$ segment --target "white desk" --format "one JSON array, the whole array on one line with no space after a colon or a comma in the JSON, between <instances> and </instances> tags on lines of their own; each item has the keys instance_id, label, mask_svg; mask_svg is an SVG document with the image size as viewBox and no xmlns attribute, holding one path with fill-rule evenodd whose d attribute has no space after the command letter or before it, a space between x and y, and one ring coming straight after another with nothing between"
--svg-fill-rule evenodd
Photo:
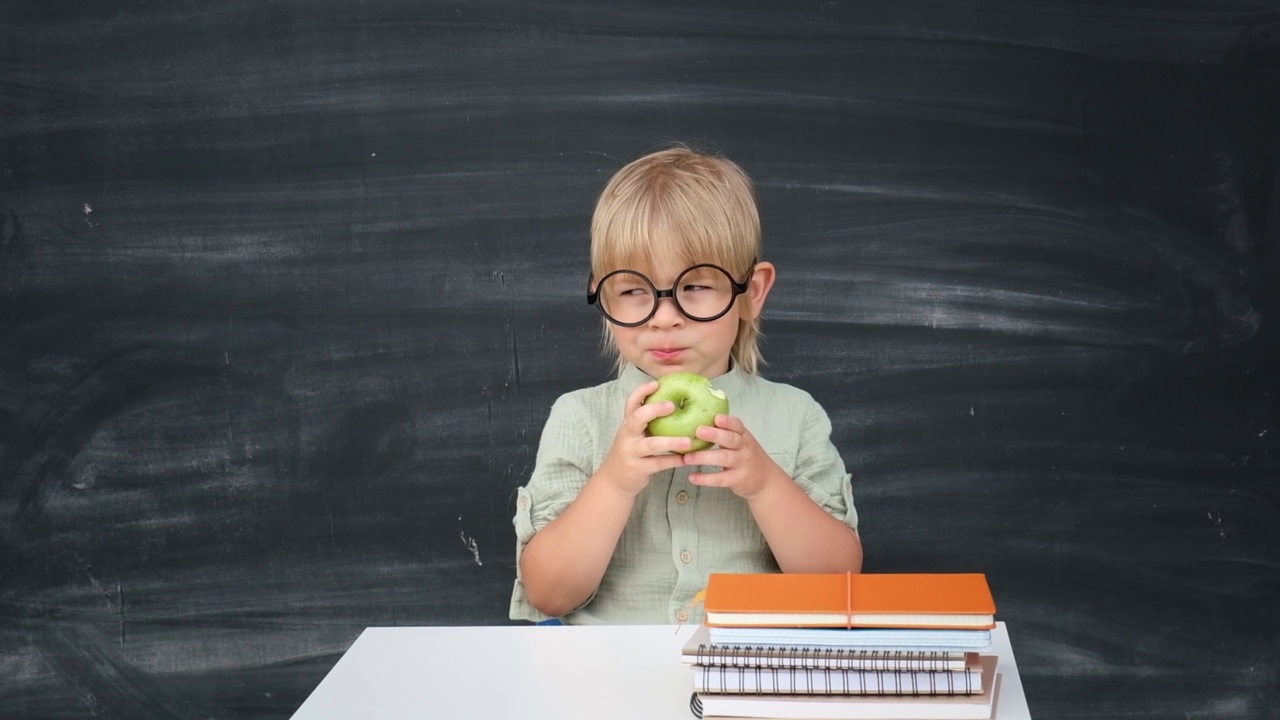
<instances>
[{"instance_id":1,"label":"white desk","mask_svg":"<svg viewBox=\"0 0 1280 720\"><path fill-rule=\"evenodd\" d=\"M693 672L680 660L680 650L694 626L516 626L367 628L293 716L294 720L422 718L445 720L552 720L692 720L689 706ZM1003 675L996 703L998 720L1030 720L1030 714L1004 623L998 623L989 653L999 654L998 672Z\"/></svg>"}]
</instances>

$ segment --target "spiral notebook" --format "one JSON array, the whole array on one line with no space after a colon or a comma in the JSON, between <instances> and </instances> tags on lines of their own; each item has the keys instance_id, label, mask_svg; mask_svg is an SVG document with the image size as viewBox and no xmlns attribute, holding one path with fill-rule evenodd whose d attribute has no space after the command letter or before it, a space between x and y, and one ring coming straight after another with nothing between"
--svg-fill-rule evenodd
<instances>
[{"instance_id":1,"label":"spiral notebook","mask_svg":"<svg viewBox=\"0 0 1280 720\"><path fill-rule=\"evenodd\" d=\"M851 697L691 693L690 708L693 715L704 720L717 720L723 718L749 718L781 720L989 720L994 717L996 699L999 693L1000 674L996 672L998 656L980 656L985 691L979 694L954 696L855 696Z\"/></svg>"},{"instance_id":2,"label":"spiral notebook","mask_svg":"<svg viewBox=\"0 0 1280 720\"><path fill-rule=\"evenodd\" d=\"M872 670L793 667L772 668L699 665L694 667L694 690L702 694L855 696L952 696L981 694L983 690L982 667L976 654L967 659L967 666L959 670Z\"/></svg>"},{"instance_id":3,"label":"spiral notebook","mask_svg":"<svg viewBox=\"0 0 1280 720\"><path fill-rule=\"evenodd\" d=\"M789 639L779 643L718 643L714 641L717 628L700 625L682 647L682 660L685 664L745 668L816 668L838 670L864 670L957 671L964 670L974 653L965 649L910 647L904 648L849 645L795 644Z\"/></svg>"}]
</instances>

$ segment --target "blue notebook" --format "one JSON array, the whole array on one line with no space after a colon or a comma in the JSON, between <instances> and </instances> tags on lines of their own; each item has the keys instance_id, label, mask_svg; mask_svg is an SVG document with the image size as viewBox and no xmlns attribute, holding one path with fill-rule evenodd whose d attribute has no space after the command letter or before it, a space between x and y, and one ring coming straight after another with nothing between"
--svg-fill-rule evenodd
<instances>
[{"instance_id":1,"label":"blue notebook","mask_svg":"<svg viewBox=\"0 0 1280 720\"><path fill-rule=\"evenodd\" d=\"M868 648L885 649L949 649L977 651L989 648L991 643L991 630L890 629L790 628L768 627L710 627L710 641L717 645Z\"/></svg>"}]
</instances>

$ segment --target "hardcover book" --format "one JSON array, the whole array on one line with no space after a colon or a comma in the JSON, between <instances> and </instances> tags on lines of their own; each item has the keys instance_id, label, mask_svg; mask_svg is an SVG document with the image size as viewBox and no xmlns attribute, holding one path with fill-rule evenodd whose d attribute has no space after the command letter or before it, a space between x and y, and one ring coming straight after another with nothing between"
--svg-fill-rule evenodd
<instances>
[{"instance_id":1,"label":"hardcover book","mask_svg":"<svg viewBox=\"0 0 1280 720\"><path fill-rule=\"evenodd\" d=\"M857 574L712 573L709 578L705 599L706 625L723 627L821 627L990 629L994 627L995 604L985 575L980 573L920 574L899 573Z\"/></svg>"}]
</instances>

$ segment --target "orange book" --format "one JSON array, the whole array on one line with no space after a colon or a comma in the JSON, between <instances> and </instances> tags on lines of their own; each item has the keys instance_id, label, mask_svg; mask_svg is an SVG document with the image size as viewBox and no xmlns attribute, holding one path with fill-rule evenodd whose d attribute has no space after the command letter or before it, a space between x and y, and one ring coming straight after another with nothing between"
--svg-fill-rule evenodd
<instances>
[{"instance_id":1,"label":"orange book","mask_svg":"<svg viewBox=\"0 0 1280 720\"><path fill-rule=\"evenodd\" d=\"M705 597L706 625L726 627L812 627L988 629L994 627L995 604L984 573L914 574L910 573L824 574L712 573L709 579Z\"/></svg>"}]
</instances>

